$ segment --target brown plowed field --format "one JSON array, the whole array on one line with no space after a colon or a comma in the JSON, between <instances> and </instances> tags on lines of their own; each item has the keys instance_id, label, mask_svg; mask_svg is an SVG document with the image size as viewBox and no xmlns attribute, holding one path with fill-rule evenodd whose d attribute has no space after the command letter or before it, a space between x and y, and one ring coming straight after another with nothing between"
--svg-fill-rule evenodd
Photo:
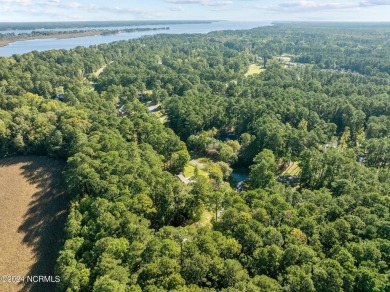
<instances>
[{"instance_id":1,"label":"brown plowed field","mask_svg":"<svg viewBox=\"0 0 390 292\"><path fill-rule=\"evenodd\" d=\"M0 277L7 275L20 276L35 275L54 276L54 267L58 252L62 245L64 236L63 230L66 218L67 200L64 192L65 188L62 172L66 163L45 157L15 157L13 158L0 159ZM29 283L31 284L0 283L0 291L54 291L54 284Z\"/></svg>"}]
</instances>

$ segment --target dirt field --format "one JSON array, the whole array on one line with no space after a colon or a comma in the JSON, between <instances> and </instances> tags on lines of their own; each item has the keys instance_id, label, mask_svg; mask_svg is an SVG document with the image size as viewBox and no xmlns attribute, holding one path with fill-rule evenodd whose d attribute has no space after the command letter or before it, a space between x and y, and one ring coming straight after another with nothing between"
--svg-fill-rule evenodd
<instances>
[{"instance_id":1,"label":"dirt field","mask_svg":"<svg viewBox=\"0 0 390 292\"><path fill-rule=\"evenodd\" d=\"M13 275L17 276L36 275L54 276L54 269L55 261L62 244L64 224L66 219L67 200L64 194L64 189L62 173L65 163L44 157L18 157L14 158L0 159L0 275ZM54 284L26 284L0 283L0 291L54 291Z\"/></svg>"}]
</instances>

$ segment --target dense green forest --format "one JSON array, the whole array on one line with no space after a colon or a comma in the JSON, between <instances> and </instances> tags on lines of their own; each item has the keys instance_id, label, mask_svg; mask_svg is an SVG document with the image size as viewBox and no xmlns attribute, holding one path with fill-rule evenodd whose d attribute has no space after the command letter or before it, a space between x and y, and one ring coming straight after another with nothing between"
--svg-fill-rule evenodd
<instances>
[{"instance_id":1,"label":"dense green forest","mask_svg":"<svg viewBox=\"0 0 390 292\"><path fill-rule=\"evenodd\" d=\"M272 26L243 31L216 32L205 35L161 35L83 48L30 53L0 59L0 156L5 157L19 155L46 155L67 161L65 177L71 202L63 248L57 260L57 272L61 277L59 291L390 291L390 39L390 26L386 24L279 23ZM185 172L192 158L207 160L207 168L196 165L187 184L174 176ZM234 168L249 168L249 177L237 190L230 174ZM159 105L159 115L148 110L149 103ZM256 74L248 74L251 66L259 69ZM93 73L104 66L104 71L99 75ZM288 172L293 166L297 173Z\"/></svg>"}]
</instances>

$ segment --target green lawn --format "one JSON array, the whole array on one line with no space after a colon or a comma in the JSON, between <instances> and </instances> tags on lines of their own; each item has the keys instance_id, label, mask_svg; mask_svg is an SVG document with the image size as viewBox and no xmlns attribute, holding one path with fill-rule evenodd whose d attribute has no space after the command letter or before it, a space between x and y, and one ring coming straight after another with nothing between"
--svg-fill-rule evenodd
<instances>
[{"instance_id":1,"label":"green lawn","mask_svg":"<svg viewBox=\"0 0 390 292\"><path fill-rule=\"evenodd\" d=\"M154 113L157 118L163 123L166 123L168 120L168 116L164 114L161 110L157 110L159 111L155 111Z\"/></svg>"},{"instance_id":2,"label":"green lawn","mask_svg":"<svg viewBox=\"0 0 390 292\"><path fill-rule=\"evenodd\" d=\"M212 160L208 159L210 158L201 157L194 160L196 160L196 161L205 165L209 165L209 164L213 163Z\"/></svg>"},{"instance_id":3,"label":"green lawn","mask_svg":"<svg viewBox=\"0 0 390 292\"><path fill-rule=\"evenodd\" d=\"M202 214L200 220L198 221L198 225L201 226L207 226L211 227L211 220L213 219L213 215L206 209L205 209Z\"/></svg>"},{"instance_id":4,"label":"green lawn","mask_svg":"<svg viewBox=\"0 0 390 292\"><path fill-rule=\"evenodd\" d=\"M164 113L160 110L156 111L153 113L155 114L157 118L162 119L166 121L167 120L167 116L163 114Z\"/></svg>"},{"instance_id":5,"label":"green lawn","mask_svg":"<svg viewBox=\"0 0 390 292\"><path fill-rule=\"evenodd\" d=\"M163 116L163 115L160 109L159 111L155 111L154 114L159 118Z\"/></svg>"},{"instance_id":6,"label":"green lawn","mask_svg":"<svg viewBox=\"0 0 390 292\"><path fill-rule=\"evenodd\" d=\"M246 77L251 75L258 74L264 71L265 69L260 68L260 66L256 64L252 64L248 67L248 71L245 74Z\"/></svg>"},{"instance_id":7,"label":"green lawn","mask_svg":"<svg viewBox=\"0 0 390 292\"><path fill-rule=\"evenodd\" d=\"M300 174L301 170L299 166L298 167L298 162L292 162L281 174L281 176L298 176Z\"/></svg>"},{"instance_id":8,"label":"green lawn","mask_svg":"<svg viewBox=\"0 0 390 292\"><path fill-rule=\"evenodd\" d=\"M185 167L183 171L183 175L187 178L193 177L194 175L195 166L191 163L188 163ZM206 172L200 168L198 166L199 175L206 177L208 176Z\"/></svg>"},{"instance_id":9,"label":"green lawn","mask_svg":"<svg viewBox=\"0 0 390 292\"><path fill-rule=\"evenodd\" d=\"M200 217L199 221L193 223L191 226L198 227L212 227L211 223L212 219L216 218L215 217L215 213L214 216L210 211L205 208L202 213L201 217Z\"/></svg>"}]
</instances>

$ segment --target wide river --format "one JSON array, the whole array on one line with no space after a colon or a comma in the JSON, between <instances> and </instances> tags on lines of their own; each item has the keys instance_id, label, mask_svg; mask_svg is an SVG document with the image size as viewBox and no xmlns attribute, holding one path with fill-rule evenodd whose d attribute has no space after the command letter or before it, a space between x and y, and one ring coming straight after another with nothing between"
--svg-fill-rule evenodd
<instances>
[{"instance_id":1,"label":"wide river","mask_svg":"<svg viewBox=\"0 0 390 292\"><path fill-rule=\"evenodd\" d=\"M206 33L214 31L229 30L240 30L249 29L262 26L270 26L271 22L243 22L222 21L218 22L189 24L173 24L151 25L146 27L169 27L169 30L165 30L145 31L102 36L102 35L84 37L60 39L53 38L22 41L17 41L6 46L0 48L0 56L7 57L11 56L14 54L22 54L34 51L42 51L54 49L70 49L79 46L88 46L112 42L115 41L133 39L144 36L165 33L163 34ZM111 29L118 29L114 27Z\"/></svg>"}]
</instances>

